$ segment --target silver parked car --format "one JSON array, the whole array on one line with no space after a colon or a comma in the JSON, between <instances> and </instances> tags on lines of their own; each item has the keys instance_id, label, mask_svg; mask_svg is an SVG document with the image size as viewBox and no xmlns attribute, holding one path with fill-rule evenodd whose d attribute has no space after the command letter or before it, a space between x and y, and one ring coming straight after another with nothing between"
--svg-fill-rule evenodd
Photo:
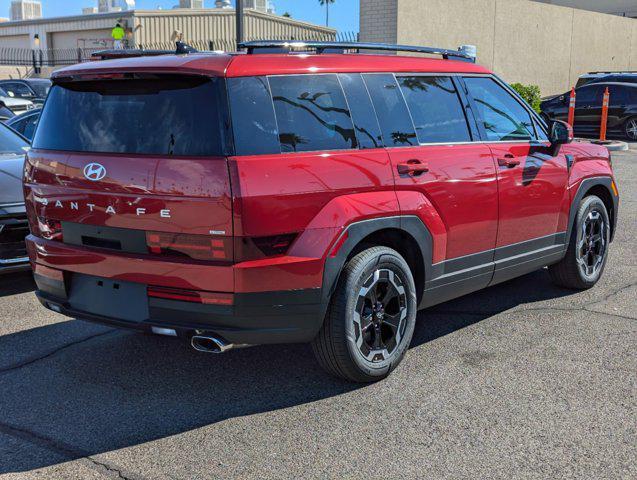
<instances>
[{"instance_id":1,"label":"silver parked car","mask_svg":"<svg viewBox=\"0 0 637 480\"><path fill-rule=\"evenodd\" d=\"M24 240L29 231L26 215L25 205L22 187L22 174L25 154L30 145L25 139L6 126L0 124L0 274L29 268L28 258Z\"/></svg>"},{"instance_id":2,"label":"silver parked car","mask_svg":"<svg viewBox=\"0 0 637 480\"><path fill-rule=\"evenodd\" d=\"M0 110L0 121L4 121L10 118L14 115L22 113L35 108L35 106L32 101L19 98L16 98L0 87L0 108L5 107L1 110L8 110L13 114L4 114Z\"/></svg>"}]
</instances>

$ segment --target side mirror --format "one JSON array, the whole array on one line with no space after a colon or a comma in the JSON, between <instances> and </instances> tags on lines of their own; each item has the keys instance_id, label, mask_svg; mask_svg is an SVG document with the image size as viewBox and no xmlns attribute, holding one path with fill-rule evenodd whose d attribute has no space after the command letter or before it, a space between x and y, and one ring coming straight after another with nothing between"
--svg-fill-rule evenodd
<instances>
[{"instance_id":1,"label":"side mirror","mask_svg":"<svg viewBox=\"0 0 637 480\"><path fill-rule=\"evenodd\" d=\"M552 149L552 156L556 156L559 151L561 145L571 143L574 137L572 126L566 122L558 120L553 120L550 127L550 133L549 137Z\"/></svg>"}]
</instances>

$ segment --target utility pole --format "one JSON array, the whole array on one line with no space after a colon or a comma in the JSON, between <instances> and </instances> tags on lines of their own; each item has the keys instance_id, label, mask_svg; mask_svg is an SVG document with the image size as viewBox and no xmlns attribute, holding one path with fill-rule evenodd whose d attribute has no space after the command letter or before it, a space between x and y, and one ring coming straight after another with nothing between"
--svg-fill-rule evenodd
<instances>
[{"instance_id":1,"label":"utility pole","mask_svg":"<svg viewBox=\"0 0 637 480\"><path fill-rule=\"evenodd\" d=\"M243 41L243 0L236 0L236 35L237 51L240 50L238 45Z\"/></svg>"}]
</instances>

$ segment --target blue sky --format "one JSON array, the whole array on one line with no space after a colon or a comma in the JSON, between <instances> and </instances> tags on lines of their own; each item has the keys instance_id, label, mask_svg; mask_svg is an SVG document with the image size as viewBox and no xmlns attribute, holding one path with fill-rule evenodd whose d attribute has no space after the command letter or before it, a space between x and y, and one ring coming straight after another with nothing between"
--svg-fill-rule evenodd
<instances>
[{"instance_id":1,"label":"blue sky","mask_svg":"<svg viewBox=\"0 0 637 480\"><path fill-rule=\"evenodd\" d=\"M324 25L325 21L325 7L321 7L318 0L275 0L276 12L281 14L287 11L296 19ZM336 0L336 3L330 6L330 26L342 31L359 31L359 0ZM95 0L42 0L44 15L48 17L80 14L83 7L90 6L98 4ZM179 3L178 0L136 0L136 6L140 9L154 9L158 7L168 9ZM0 0L0 16L9 16L10 0ZM206 0L206 7L214 7L214 0Z\"/></svg>"}]
</instances>

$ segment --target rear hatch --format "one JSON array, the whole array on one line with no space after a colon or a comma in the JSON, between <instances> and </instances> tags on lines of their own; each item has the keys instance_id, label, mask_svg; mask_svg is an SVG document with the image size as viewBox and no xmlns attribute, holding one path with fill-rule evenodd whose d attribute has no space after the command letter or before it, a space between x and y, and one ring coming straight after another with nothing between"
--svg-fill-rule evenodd
<instances>
[{"instance_id":1,"label":"rear hatch","mask_svg":"<svg viewBox=\"0 0 637 480\"><path fill-rule=\"evenodd\" d=\"M232 291L232 206L227 160L227 114L223 79L204 77L129 73L76 78L57 82L50 90L25 167L25 192L31 228L35 235L48 240L50 266L78 273L154 285L215 291ZM86 253L64 261L64 248L77 249ZM203 266L213 275L198 275Z\"/></svg>"}]
</instances>

